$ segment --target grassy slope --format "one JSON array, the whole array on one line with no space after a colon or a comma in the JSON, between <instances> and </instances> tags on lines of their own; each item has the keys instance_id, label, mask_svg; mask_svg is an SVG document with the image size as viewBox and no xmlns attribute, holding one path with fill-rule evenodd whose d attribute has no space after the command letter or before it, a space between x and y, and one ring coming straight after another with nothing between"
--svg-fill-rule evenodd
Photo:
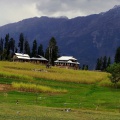
<instances>
[{"instance_id":1,"label":"grassy slope","mask_svg":"<svg viewBox=\"0 0 120 120\"><path fill-rule=\"evenodd\" d=\"M89 118L93 119L93 117L100 119L104 118L104 120L114 120L114 119L118 120L120 108L120 90L116 90L112 88L100 87L100 83L105 83L102 81L107 81L109 84L108 77L108 73L94 72L76 71L72 70L60 69L57 68L47 69L43 66L36 65L25 63L0 62L0 64L1 72L4 72L17 75L18 73L23 76L15 77L14 77L10 75L2 76L0 78L0 83L11 83L14 81L19 82L30 82L55 88L67 89L69 93L63 94L55 94L47 93L49 94L39 93L35 93L15 92L15 91L0 93L0 108L5 105L4 111L0 111L1 118L5 118L6 119L10 117L12 120L17 119L19 117L21 119L25 119L23 118L29 119L30 116L35 119L35 117L40 118L40 116L42 120L42 116L37 115L33 115L33 113L32 109L35 109L40 115L41 107L38 106L54 107L54 111L53 108L48 108L42 107L43 111L47 109L50 113L54 112L55 117L51 115L45 116L45 112L42 113L46 120L49 119L47 118L52 119L56 117L56 120L61 117L60 114L64 117L60 119L79 119L79 115L83 116L83 120L87 120ZM70 114L65 112L56 110L55 108L62 108L63 111L66 108L71 108L73 113L75 114ZM118 113L111 113L111 116L105 116L110 114L106 112L105 114L102 112L100 114L95 112L86 110L86 109L98 111L111 111L116 112ZM25 113L27 114L16 114L15 110L18 111L23 111L29 107L30 109ZM18 99L19 103L18 107L16 106L16 102ZM38 69L43 71L41 72L35 71L35 69ZM84 111L79 113L79 109ZM5 115L7 110L8 110L7 114L8 116ZM11 116L16 117L14 119ZM101 116L98 118L99 114ZM90 83L94 83L95 84L90 84ZM85 81L87 82L83 82L83 80ZM75 111L72 110L76 109ZM87 84L82 84L85 83ZM26 107L21 107L24 106ZM28 114L30 113L31 115Z\"/></svg>"}]
</instances>

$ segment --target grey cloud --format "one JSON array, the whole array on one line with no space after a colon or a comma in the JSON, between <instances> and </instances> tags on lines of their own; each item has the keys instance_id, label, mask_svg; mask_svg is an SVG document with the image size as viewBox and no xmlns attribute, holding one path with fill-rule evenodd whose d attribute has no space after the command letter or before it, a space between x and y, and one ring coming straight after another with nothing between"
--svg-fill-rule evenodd
<instances>
[{"instance_id":1,"label":"grey cloud","mask_svg":"<svg viewBox=\"0 0 120 120\"><path fill-rule=\"evenodd\" d=\"M61 11L69 10L73 10L74 7L74 9L79 8L75 6L78 6L79 0L73 0L75 1L71 0L48 0L44 1L46 0L40 0L42 1L37 4L37 9L43 12L44 13L51 13Z\"/></svg>"},{"instance_id":2,"label":"grey cloud","mask_svg":"<svg viewBox=\"0 0 120 120\"><path fill-rule=\"evenodd\" d=\"M6 24L6 23L18 21L29 17L40 16L50 16L55 17L62 16L66 16L70 18L72 18L78 16L85 16L90 14L101 13L99 12L104 12L110 9L115 5L119 5L120 4L120 0L0 0L0 7L1 11L0 12L1 18L0 25Z\"/></svg>"},{"instance_id":3,"label":"grey cloud","mask_svg":"<svg viewBox=\"0 0 120 120\"><path fill-rule=\"evenodd\" d=\"M114 5L119 4L120 4L120 0L38 0L40 1L36 4L37 10L46 15L52 15L58 12L62 14L61 15L66 13L66 17L68 12L72 12L71 13L74 17L74 13L76 15L75 13L77 12L79 15L82 14L86 15L98 13L106 11L113 7Z\"/></svg>"}]
</instances>

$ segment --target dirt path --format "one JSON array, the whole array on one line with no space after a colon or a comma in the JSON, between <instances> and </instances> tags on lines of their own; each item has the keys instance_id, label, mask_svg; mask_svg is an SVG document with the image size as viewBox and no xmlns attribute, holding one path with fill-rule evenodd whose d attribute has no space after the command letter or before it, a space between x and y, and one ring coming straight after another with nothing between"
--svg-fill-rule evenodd
<instances>
[{"instance_id":1,"label":"dirt path","mask_svg":"<svg viewBox=\"0 0 120 120\"><path fill-rule=\"evenodd\" d=\"M11 85L5 84L0 84L0 92L3 91L8 91L12 89Z\"/></svg>"}]
</instances>

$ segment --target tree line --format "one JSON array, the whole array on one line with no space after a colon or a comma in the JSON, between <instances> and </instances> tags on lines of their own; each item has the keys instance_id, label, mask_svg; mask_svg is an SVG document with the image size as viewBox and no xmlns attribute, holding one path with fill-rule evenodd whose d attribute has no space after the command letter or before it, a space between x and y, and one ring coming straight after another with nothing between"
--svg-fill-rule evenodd
<instances>
[{"instance_id":1,"label":"tree line","mask_svg":"<svg viewBox=\"0 0 120 120\"><path fill-rule=\"evenodd\" d=\"M119 46L116 50L115 56L114 59L114 63L107 68L107 72L111 73L110 79L112 83L113 82L114 83L116 88L117 88L117 84L120 80L120 48Z\"/></svg>"},{"instance_id":2,"label":"tree line","mask_svg":"<svg viewBox=\"0 0 120 120\"><path fill-rule=\"evenodd\" d=\"M98 58L96 63L96 67L95 70L106 71L107 69L111 64L111 58L106 56L105 56ZM114 63L118 64L119 62L120 64L120 48L119 46L116 50L115 56L114 59Z\"/></svg>"},{"instance_id":3,"label":"tree line","mask_svg":"<svg viewBox=\"0 0 120 120\"><path fill-rule=\"evenodd\" d=\"M106 71L106 69L109 65L110 67L111 62L111 58L106 56L102 57L101 57L97 59L96 68L94 69L102 71Z\"/></svg>"},{"instance_id":4,"label":"tree line","mask_svg":"<svg viewBox=\"0 0 120 120\"><path fill-rule=\"evenodd\" d=\"M38 40L34 39L32 44L32 48L30 48L30 46L29 41L25 38L23 33L20 33L19 38L19 40L17 44L15 40L12 36L11 38L9 34L10 33L6 34L5 38L1 38L0 41L0 60L11 60L12 56L13 58L14 53L18 53L16 52L27 54L31 57L37 57L35 56L40 55L48 59L53 66L55 60L58 58L59 54L59 52L56 40L54 37L50 37L52 38L49 40L48 46L44 52L43 45L41 44L38 45L37 41Z\"/></svg>"},{"instance_id":5,"label":"tree line","mask_svg":"<svg viewBox=\"0 0 120 120\"><path fill-rule=\"evenodd\" d=\"M107 58L106 56L98 58L97 61L95 70L96 68L96 70L105 71L111 73L111 74L110 78L111 82L115 83L115 86L117 86L117 84L120 80L120 48L119 46L116 50L115 57L114 56L114 61L111 65L111 61L110 57Z\"/></svg>"}]
</instances>

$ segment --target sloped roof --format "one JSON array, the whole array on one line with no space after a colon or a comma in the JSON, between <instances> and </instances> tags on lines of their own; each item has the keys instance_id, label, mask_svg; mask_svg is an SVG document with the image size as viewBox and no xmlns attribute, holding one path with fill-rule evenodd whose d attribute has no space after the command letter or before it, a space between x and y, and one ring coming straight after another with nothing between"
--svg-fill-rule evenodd
<instances>
[{"instance_id":1,"label":"sloped roof","mask_svg":"<svg viewBox=\"0 0 120 120\"><path fill-rule=\"evenodd\" d=\"M78 62L73 62L69 60L70 61L63 62L65 61L59 61L57 60L53 62L58 63L68 63L77 64L81 64Z\"/></svg>"},{"instance_id":2,"label":"sloped roof","mask_svg":"<svg viewBox=\"0 0 120 120\"><path fill-rule=\"evenodd\" d=\"M32 57L31 60L38 60L49 61L47 59L42 56L38 57Z\"/></svg>"},{"instance_id":3,"label":"sloped roof","mask_svg":"<svg viewBox=\"0 0 120 120\"><path fill-rule=\"evenodd\" d=\"M28 54L16 53L15 54L18 59L25 59L30 60L30 56Z\"/></svg>"},{"instance_id":4,"label":"sloped roof","mask_svg":"<svg viewBox=\"0 0 120 120\"><path fill-rule=\"evenodd\" d=\"M59 57L56 61L53 62L58 63L68 63L79 64L81 63L77 62L77 58L76 60L73 56L63 56Z\"/></svg>"},{"instance_id":5,"label":"sloped roof","mask_svg":"<svg viewBox=\"0 0 120 120\"><path fill-rule=\"evenodd\" d=\"M38 57L44 60L49 61L47 59L40 55L38 55Z\"/></svg>"},{"instance_id":6,"label":"sloped roof","mask_svg":"<svg viewBox=\"0 0 120 120\"><path fill-rule=\"evenodd\" d=\"M39 55L36 57L29 58L31 57L27 54L17 53L15 53L17 59L21 59L34 60L38 60L49 61L47 59L40 55Z\"/></svg>"},{"instance_id":7,"label":"sloped roof","mask_svg":"<svg viewBox=\"0 0 120 120\"><path fill-rule=\"evenodd\" d=\"M57 59L58 60L67 60L65 61L72 60L78 60L76 59L72 56L62 56Z\"/></svg>"},{"instance_id":8,"label":"sloped roof","mask_svg":"<svg viewBox=\"0 0 120 120\"><path fill-rule=\"evenodd\" d=\"M29 56L28 54L19 53L15 53L16 56L26 57L30 57Z\"/></svg>"}]
</instances>

